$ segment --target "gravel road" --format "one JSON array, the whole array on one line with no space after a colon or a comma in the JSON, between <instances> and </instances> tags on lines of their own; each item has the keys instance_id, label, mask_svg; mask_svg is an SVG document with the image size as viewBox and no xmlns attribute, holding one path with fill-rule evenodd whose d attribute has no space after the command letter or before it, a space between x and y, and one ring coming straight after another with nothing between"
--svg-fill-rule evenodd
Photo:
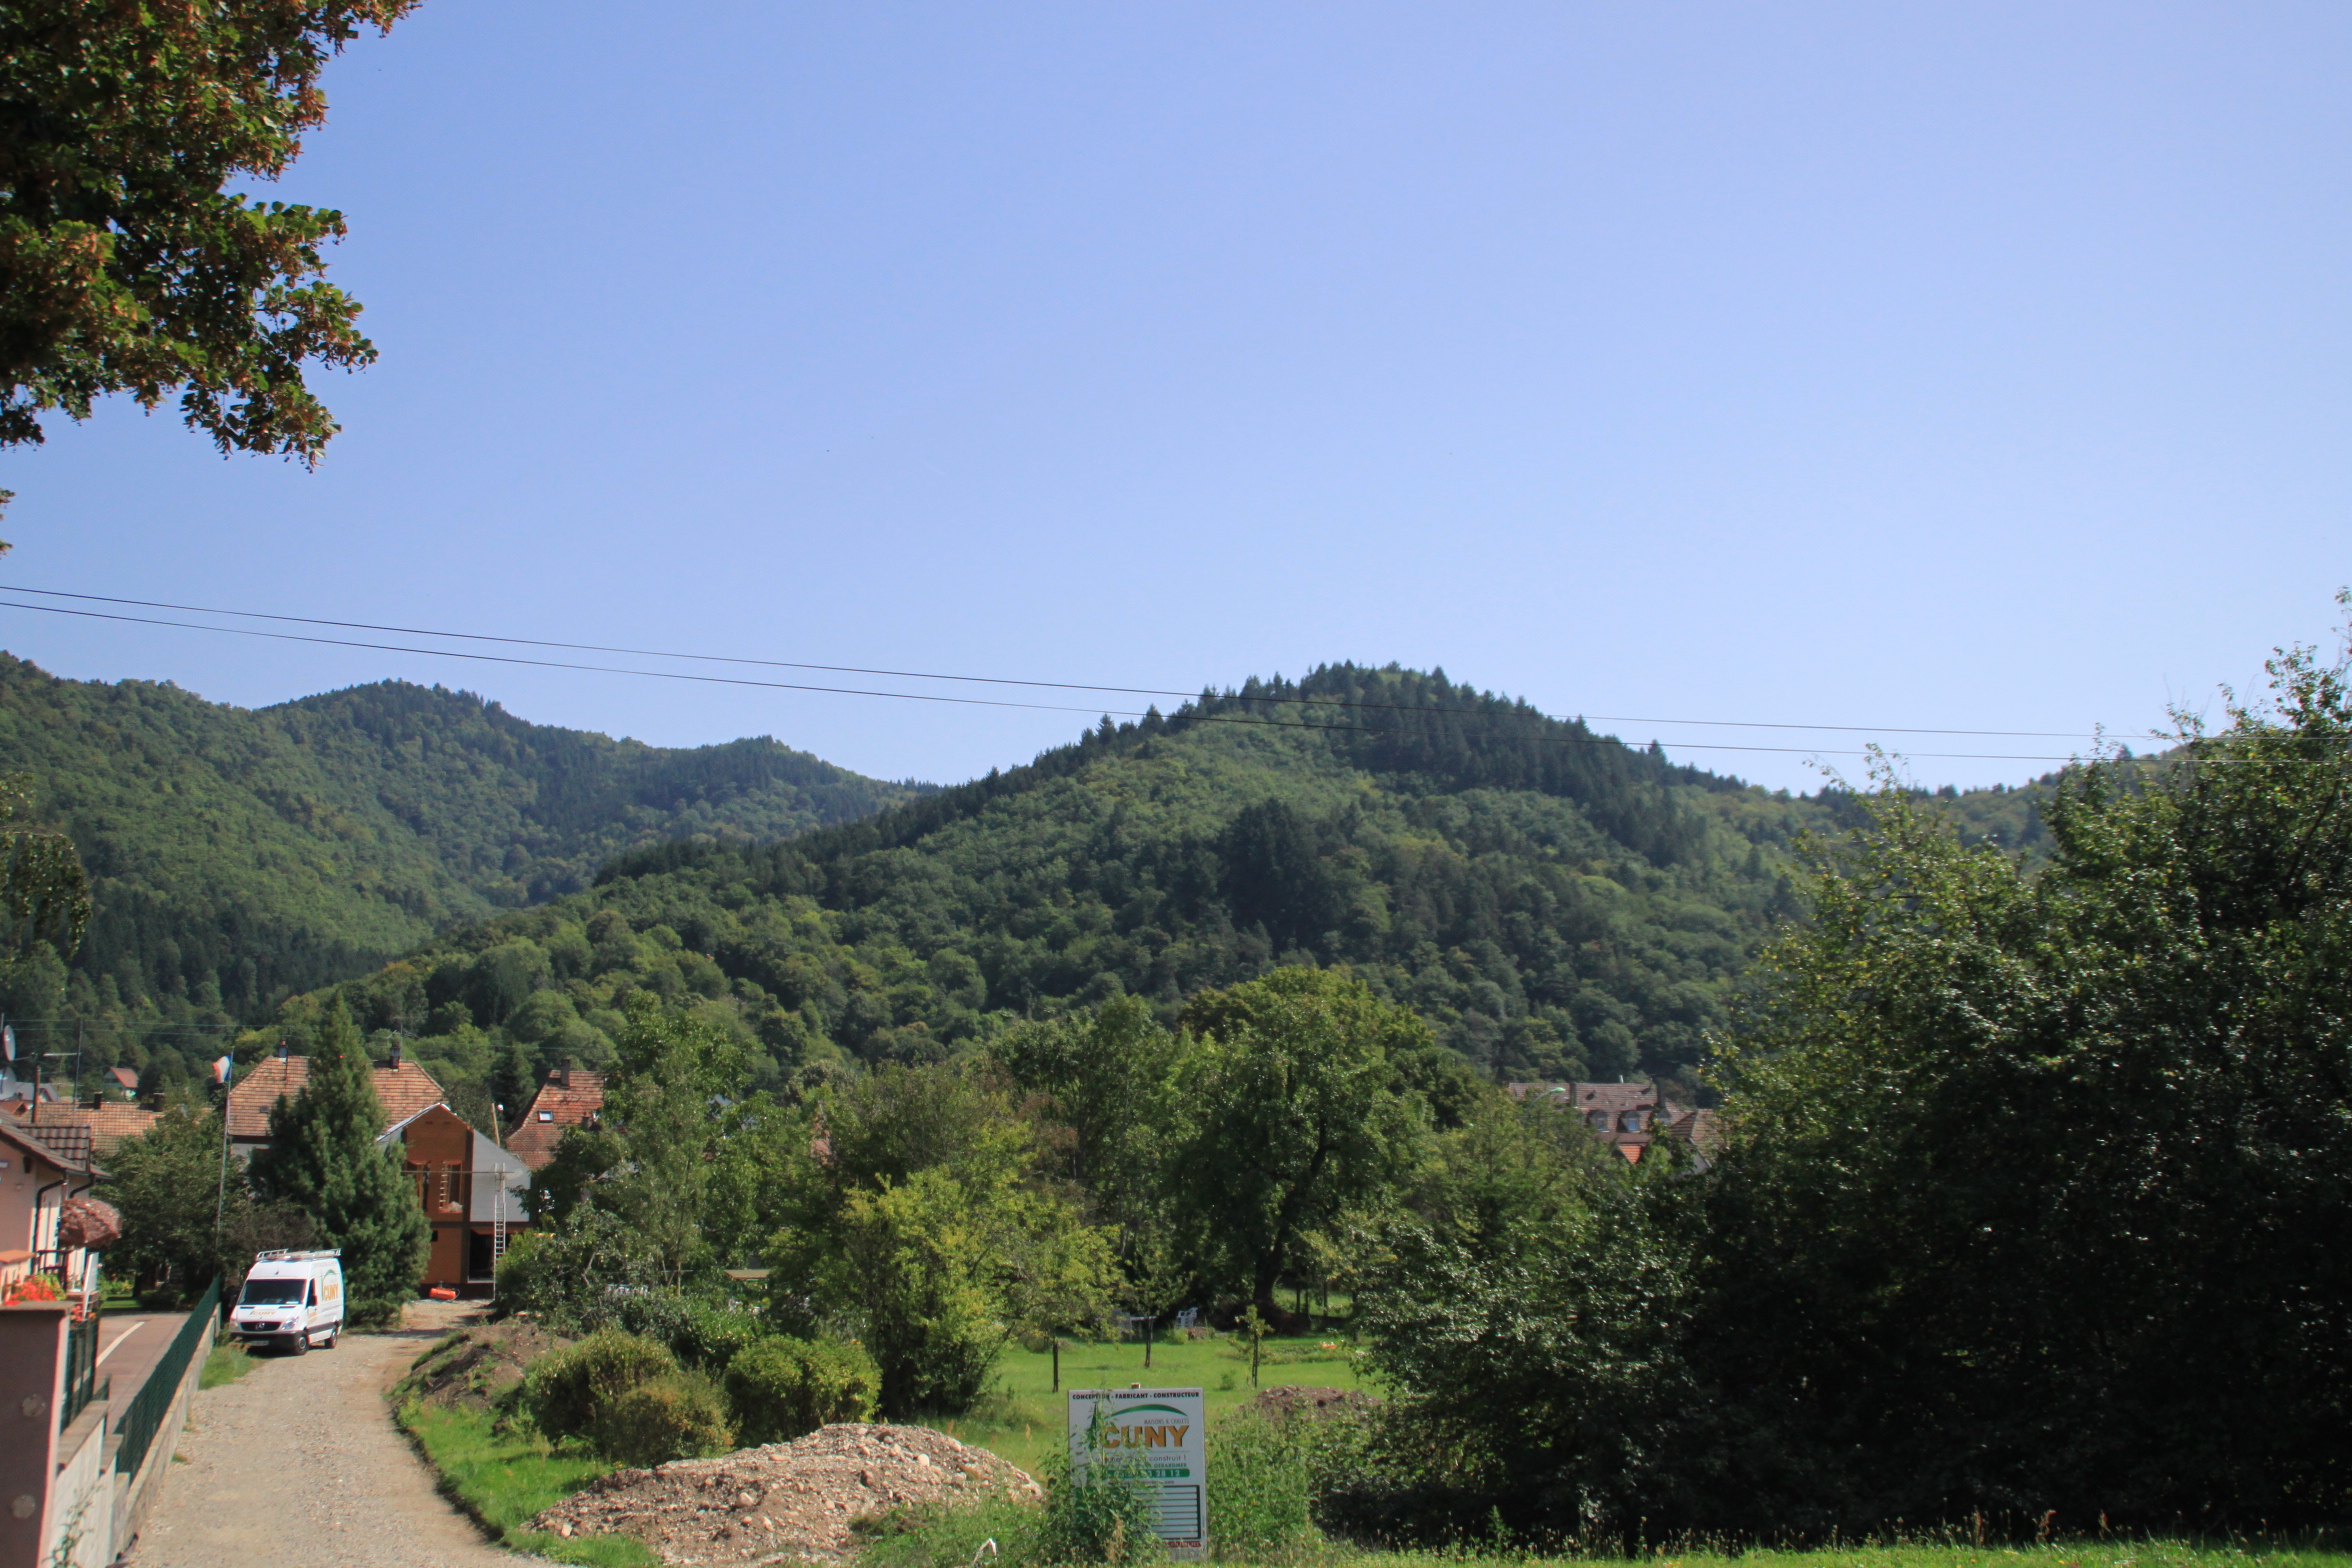
<instances>
[{"instance_id":1,"label":"gravel road","mask_svg":"<svg viewBox=\"0 0 2352 1568\"><path fill-rule=\"evenodd\" d=\"M346 1336L337 1347L297 1357L265 1355L237 1382L197 1394L178 1452L189 1462L172 1464L128 1561L135 1568L506 1568L527 1562L496 1549L437 1494L426 1470L392 1421L382 1393L457 1318L456 1304L419 1304L403 1332Z\"/></svg>"}]
</instances>

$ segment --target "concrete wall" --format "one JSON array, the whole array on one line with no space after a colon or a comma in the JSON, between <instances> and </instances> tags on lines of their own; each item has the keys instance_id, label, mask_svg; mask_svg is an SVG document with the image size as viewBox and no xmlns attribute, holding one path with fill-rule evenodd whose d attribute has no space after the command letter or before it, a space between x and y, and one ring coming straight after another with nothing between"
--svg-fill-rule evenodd
<instances>
[{"instance_id":1,"label":"concrete wall","mask_svg":"<svg viewBox=\"0 0 2352 1568\"><path fill-rule=\"evenodd\" d=\"M112 1539L117 1553L127 1551L136 1538L172 1460L218 1328L218 1315L208 1315L199 1343L181 1379L172 1404L149 1447L137 1476L117 1476L112 1513ZM110 1439L106 1446L109 1468L115 1463L120 1439Z\"/></svg>"},{"instance_id":2,"label":"concrete wall","mask_svg":"<svg viewBox=\"0 0 2352 1568\"><path fill-rule=\"evenodd\" d=\"M57 1469L51 1487L39 1562L45 1568L108 1568L117 1554L113 1531L115 1474L108 1460L108 1402L95 1401L59 1436Z\"/></svg>"}]
</instances>

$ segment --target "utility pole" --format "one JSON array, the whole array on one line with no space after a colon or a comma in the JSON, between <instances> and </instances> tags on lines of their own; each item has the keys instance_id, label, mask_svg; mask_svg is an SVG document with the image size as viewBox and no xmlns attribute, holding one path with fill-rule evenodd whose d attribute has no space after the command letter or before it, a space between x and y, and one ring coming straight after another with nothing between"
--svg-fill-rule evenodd
<instances>
[{"instance_id":1,"label":"utility pole","mask_svg":"<svg viewBox=\"0 0 2352 1568\"><path fill-rule=\"evenodd\" d=\"M223 1133L216 1204L215 1249L217 1257L221 1241L225 1215L225 1183L229 1152L228 1099L234 1076L233 1060L222 1076L222 1097L220 1111Z\"/></svg>"}]
</instances>

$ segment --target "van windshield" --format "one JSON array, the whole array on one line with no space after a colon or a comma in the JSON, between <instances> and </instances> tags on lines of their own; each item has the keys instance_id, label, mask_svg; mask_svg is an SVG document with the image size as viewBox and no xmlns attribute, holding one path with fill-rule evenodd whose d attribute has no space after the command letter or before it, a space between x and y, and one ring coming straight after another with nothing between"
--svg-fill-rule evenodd
<instances>
[{"instance_id":1,"label":"van windshield","mask_svg":"<svg viewBox=\"0 0 2352 1568\"><path fill-rule=\"evenodd\" d=\"M249 1279L245 1282L240 1298L240 1304L269 1304L298 1303L303 1300L306 1282L301 1279L282 1279Z\"/></svg>"}]
</instances>

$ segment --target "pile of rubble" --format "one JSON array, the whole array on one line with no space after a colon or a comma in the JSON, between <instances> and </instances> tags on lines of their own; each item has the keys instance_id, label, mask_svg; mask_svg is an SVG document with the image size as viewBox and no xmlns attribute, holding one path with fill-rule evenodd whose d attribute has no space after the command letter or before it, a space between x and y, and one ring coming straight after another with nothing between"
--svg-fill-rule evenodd
<instances>
[{"instance_id":1,"label":"pile of rubble","mask_svg":"<svg viewBox=\"0 0 2352 1568\"><path fill-rule=\"evenodd\" d=\"M625 1469L610 1473L537 1517L530 1527L566 1537L617 1532L640 1539L668 1564L844 1563L856 1553L852 1521L899 1507L1000 1496L1042 1501L1042 1492L1032 1477L993 1454L931 1429L881 1424L830 1425L793 1442L750 1448L717 1458L673 1461L651 1470Z\"/></svg>"},{"instance_id":2,"label":"pile of rubble","mask_svg":"<svg viewBox=\"0 0 2352 1568\"><path fill-rule=\"evenodd\" d=\"M1364 1391L1322 1387L1285 1385L1264 1389L1250 1403L1250 1408L1263 1415L1279 1420L1298 1415L1313 1417L1348 1413L1364 1409L1378 1401Z\"/></svg>"}]
</instances>

